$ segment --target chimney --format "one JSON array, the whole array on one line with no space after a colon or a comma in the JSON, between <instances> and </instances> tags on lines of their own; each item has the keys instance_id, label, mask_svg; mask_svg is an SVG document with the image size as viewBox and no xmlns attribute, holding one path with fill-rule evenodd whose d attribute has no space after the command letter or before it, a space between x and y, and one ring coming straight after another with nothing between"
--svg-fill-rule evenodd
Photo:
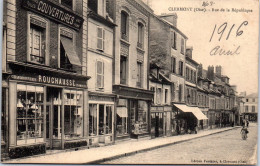
<instances>
[{"instance_id":1,"label":"chimney","mask_svg":"<svg viewBox=\"0 0 260 166\"><path fill-rule=\"evenodd\" d=\"M186 49L186 56L190 58L191 59L192 59L192 55L193 47L187 46Z\"/></svg>"},{"instance_id":2,"label":"chimney","mask_svg":"<svg viewBox=\"0 0 260 166\"><path fill-rule=\"evenodd\" d=\"M210 80L214 81L214 66L208 66L207 78Z\"/></svg>"},{"instance_id":3,"label":"chimney","mask_svg":"<svg viewBox=\"0 0 260 166\"><path fill-rule=\"evenodd\" d=\"M176 13L171 13L173 14L163 14L159 16L161 18L171 23L171 25L172 23L174 27L177 27L177 18L178 18Z\"/></svg>"},{"instance_id":4,"label":"chimney","mask_svg":"<svg viewBox=\"0 0 260 166\"><path fill-rule=\"evenodd\" d=\"M221 78L222 72L222 68L220 65L215 67L216 69L216 77L217 75L220 79Z\"/></svg>"},{"instance_id":5,"label":"chimney","mask_svg":"<svg viewBox=\"0 0 260 166\"><path fill-rule=\"evenodd\" d=\"M202 72L203 72L202 69L203 71L203 67L202 64L199 64L198 69L198 77L203 77L203 76Z\"/></svg>"}]
</instances>

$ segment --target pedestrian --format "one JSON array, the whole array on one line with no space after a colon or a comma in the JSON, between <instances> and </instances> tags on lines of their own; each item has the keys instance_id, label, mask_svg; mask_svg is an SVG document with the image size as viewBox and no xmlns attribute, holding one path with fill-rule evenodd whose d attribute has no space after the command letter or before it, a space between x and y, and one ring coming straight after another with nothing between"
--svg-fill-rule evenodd
<instances>
[{"instance_id":1,"label":"pedestrian","mask_svg":"<svg viewBox=\"0 0 260 166\"><path fill-rule=\"evenodd\" d=\"M195 121L194 126L194 131L196 135L197 133L197 123Z\"/></svg>"},{"instance_id":2,"label":"pedestrian","mask_svg":"<svg viewBox=\"0 0 260 166\"><path fill-rule=\"evenodd\" d=\"M248 128L249 126L249 121L247 119L246 124Z\"/></svg>"}]
</instances>

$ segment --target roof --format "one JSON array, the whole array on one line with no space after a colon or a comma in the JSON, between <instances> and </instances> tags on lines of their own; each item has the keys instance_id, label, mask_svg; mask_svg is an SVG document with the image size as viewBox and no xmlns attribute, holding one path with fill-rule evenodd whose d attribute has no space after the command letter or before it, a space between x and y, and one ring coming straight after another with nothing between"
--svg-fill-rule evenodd
<instances>
[{"instance_id":1,"label":"roof","mask_svg":"<svg viewBox=\"0 0 260 166\"><path fill-rule=\"evenodd\" d=\"M252 94L245 96L247 97L258 98L258 93L252 93Z\"/></svg>"},{"instance_id":2,"label":"roof","mask_svg":"<svg viewBox=\"0 0 260 166\"><path fill-rule=\"evenodd\" d=\"M159 80L154 74L150 73L149 79L150 81L158 83L171 85L172 83L168 78L161 73L159 73Z\"/></svg>"},{"instance_id":3,"label":"roof","mask_svg":"<svg viewBox=\"0 0 260 166\"><path fill-rule=\"evenodd\" d=\"M188 39L188 37L176 27L171 23L168 21L162 18L161 18L158 16L154 14L152 15L157 18L159 20L170 26L172 28L177 32L181 34L185 39Z\"/></svg>"}]
</instances>

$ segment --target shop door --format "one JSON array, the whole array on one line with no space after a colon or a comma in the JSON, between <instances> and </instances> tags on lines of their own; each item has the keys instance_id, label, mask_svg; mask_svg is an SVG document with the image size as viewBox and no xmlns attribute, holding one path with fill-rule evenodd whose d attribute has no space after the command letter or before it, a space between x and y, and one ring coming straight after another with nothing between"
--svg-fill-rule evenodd
<instances>
[{"instance_id":1,"label":"shop door","mask_svg":"<svg viewBox=\"0 0 260 166\"><path fill-rule=\"evenodd\" d=\"M160 123L159 113L156 113L155 120L155 137L159 137L159 121Z\"/></svg>"},{"instance_id":2,"label":"shop door","mask_svg":"<svg viewBox=\"0 0 260 166\"><path fill-rule=\"evenodd\" d=\"M46 110L46 136L47 148L51 149L56 148L60 148L61 146L61 95L62 89L48 87L47 90Z\"/></svg>"}]
</instances>

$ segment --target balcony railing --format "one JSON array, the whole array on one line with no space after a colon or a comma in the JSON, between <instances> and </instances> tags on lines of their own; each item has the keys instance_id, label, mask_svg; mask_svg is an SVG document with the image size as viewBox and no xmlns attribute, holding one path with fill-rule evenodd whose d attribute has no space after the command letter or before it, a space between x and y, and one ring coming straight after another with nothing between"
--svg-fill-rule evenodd
<instances>
[{"instance_id":1,"label":"balcony railing","mask_svg":"<svg viewBox=\"0 0 260 166\"><path fill-rule=\"evenodd\" d=\"M137 47L143 49L143 44L139 42L137 42Z\"/></svg>"},{"instance_id":2,"label":"balcony railing","mask_svg":"<svg viewBox=\"0 0 260 166\"><path fill-rule=\"evenodd\" d=\"M124 40L128 41L128 35L124 33L121 33L121 38Z\"/></svg>"}]
</instances>

